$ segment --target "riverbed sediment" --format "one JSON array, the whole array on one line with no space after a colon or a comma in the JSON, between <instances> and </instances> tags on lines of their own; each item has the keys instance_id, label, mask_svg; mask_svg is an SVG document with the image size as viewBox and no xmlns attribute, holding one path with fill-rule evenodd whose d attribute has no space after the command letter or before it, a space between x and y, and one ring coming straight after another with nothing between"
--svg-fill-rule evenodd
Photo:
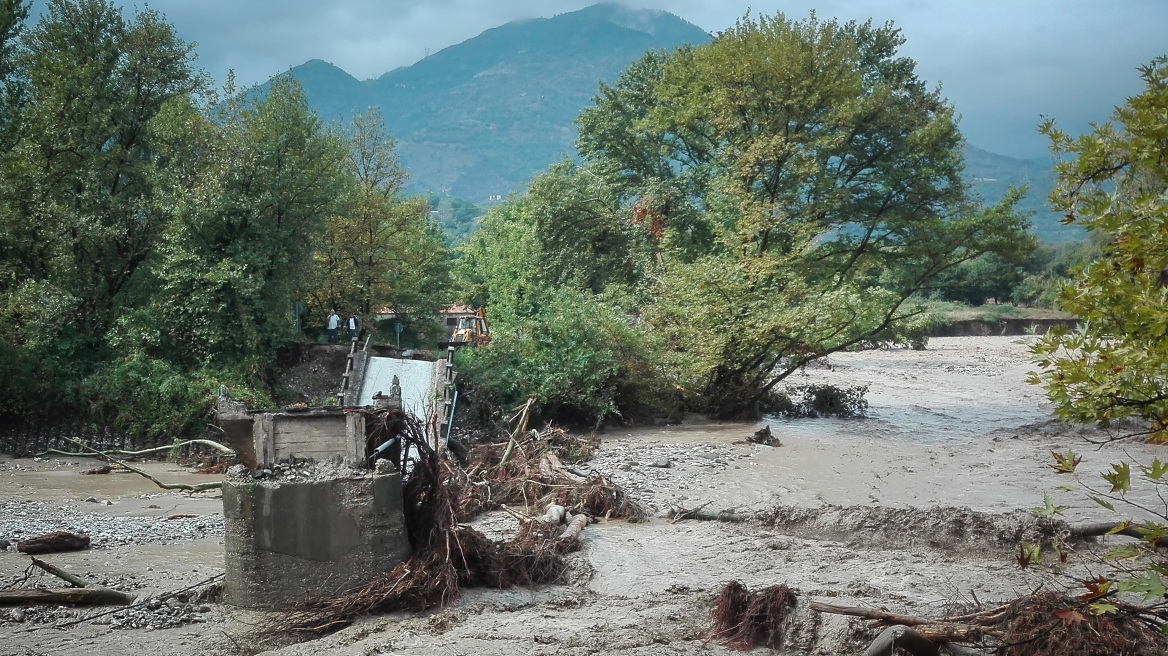
<instances>
[{"instance_id":1,"label":"riverbed sediment","mask_svg":"<svg viewBox=\"0 0 1168 656\"><path fill-rule=\"evenodd\" d=\"M1030 511L1048 494L1071 522L1110 518L1082 490L1113 462L1150 460L1158 448L1132 442L1096 447L1086 441L1107 435L1054 422L1040 390L1025 383L1030 366L1024 340L1016 337L934 338L926 351L884 350L836 354L793 376L791 384L868 385L869 416L862 419L766 419L781 446L761 446L746 440L762 423L719 423L691 417L679 425L607 430L589 467L611 478L654 515L647 523L603 522L589 527L565 585L509 590L464 590L460 601L438 612L372 617L329 637L267 651L273 654L557 654L729 653L707 640L706 606L722 584L737 579L752 587L786 583L803 599L935 615L973 603L1013 599L1046 582L1049 574L1015 563L1013 538L1035 539L1041 526ZM70 459L0 459L0 540L49 529L83 531L95 536L92 550L52 556L57 565L144 597L176 590L223 572L222 507L217 493L194 495L164 493L134 474L82 475L95 461ZM83 621L63 631L51 627L97 612L86 608L17 614L0 608L0 654L114 654L130 648L174 656L262 651L264 646L246 641L253 616L210 601L190 599L154 611L193 619L175 624L142 622L129 612L114 622ZM860 654L871 633L861 622L811 612L801 600L784 654ZM700 507L754 517L743 523L668 519L669 512ZM1078 475L1057 474L1050 466L1050 451L1082 453ZM0 553L0 573L5 581L24 572L29 559L11 549ZM153 463L151 473L166 480L214 480L166 463ZM515 520L495 512L481 521L503 536Z\"/></svg>"}]
</instances>

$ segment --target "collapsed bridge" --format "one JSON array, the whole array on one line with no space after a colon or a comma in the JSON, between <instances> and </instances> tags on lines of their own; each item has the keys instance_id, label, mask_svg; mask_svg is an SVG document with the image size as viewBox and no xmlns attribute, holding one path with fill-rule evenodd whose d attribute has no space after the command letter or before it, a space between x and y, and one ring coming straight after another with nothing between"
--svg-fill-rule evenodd
<instances>
[{"instance_id":1,"label":"collapsed bridge","mask_svg":"<svg viewBox=\"0 0 1168 656\"><path fill-rule=\"evenodd\" d=\"M217 413L219 425L241 461L226 474L223 485L226 561L225 592L228 602L247 607L270 607L362 583L397 566L410 554L403 511L401 451L386 451L385 426L366 425L374 407L389 408L403 416L411 415L423 425L428 442L440 451L444 447L454 407L453 374L449 358L435 360L376 356L353 340L334 405L251 411L221 390Z\"/></svg>"}]
</instances>

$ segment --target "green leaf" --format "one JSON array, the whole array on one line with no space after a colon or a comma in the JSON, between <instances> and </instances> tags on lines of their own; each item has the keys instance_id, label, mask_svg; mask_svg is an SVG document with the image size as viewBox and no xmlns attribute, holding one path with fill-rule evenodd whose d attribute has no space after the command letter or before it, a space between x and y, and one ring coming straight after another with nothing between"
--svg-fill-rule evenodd
<instances>
[{"instance_id":1,"label":"green leaf","mask_svg":"<svg viewBox=\"0 0 1168 656\"><path fill-rule=\"evenodd\" d=\"M1103 478L1111 484L1111 493L1117 493L1123 496L1131 489L1130 476L1130 466L1125 462L1112 464L1112 471L1102 474Z\"/></svg>"},{"instance_id":2,"label":"green leaf","mask_svg":"<svg viewBox=\"0 0 1168 656\"><path fill-rule=\"evenodd\" d=\"M1146 549L1136 542L1130 542L1111 549L1106 554L1106 558L1110 560L1126 560L1140 557L1146 553Z\"/></svg>"},{"instance_id":3,"label":"green leaf","mask_svg":"<svg viewBox=\"0 0 1168 656\"><path fill-rule=\"evenodd\" d=\"M1168 596L1168 592L1160 575L1154 571L1148 570L1142 576L1138 576L1119 582L1119 589L1124 592L1143 593L1145 602L1163 599Z\"/></svg>"},{"instance_id":4,"label":"green leaf","mask_svg":"<svg viewBox=\"0 0 1168 656\"><path fill-rule=\"evenodd\" d=\"M1097 602L1089 605L1091 612L1097 615L1112 614L1116 614L1118 611L1118 607L1113 604L1102 602Z\"/></svg>"},{"instance_id":5,"label":"green leaf","mask_svg":"<svg viewBox=\"0 0 1168 656\"><path fill-rule=\"evenodd\" d=\"M1055 506L1049 494L1044 494L1044 506L1031 509L1036 515L1050 517L1061 513L1070 507L1068 506Z\"/></svg>"},{"instance_id":6,"label":"green leaf","mask_svg":"<svg viewBox=\"0 0 1168 656\"><path fill-rule=\"evenodd\" d=\"M1151 480L1161 480L1168 472L1168 463L1162 463L1158 458L1154 458L1150 467L1142 467L1141 470L1144 476Z\"/></svg>"},{"instance_id":7,"label":"green leaf","mask_svg":"<svg viewBox=\"0 0 1168 656\"><path fill-rule=\"evenodd\" d=\"M1100 497L1092 495L1088 495L1088 498L1104 508L1111 511L1115 511L1114 505L1108 501Z\"/></svg>"}]
</instances>

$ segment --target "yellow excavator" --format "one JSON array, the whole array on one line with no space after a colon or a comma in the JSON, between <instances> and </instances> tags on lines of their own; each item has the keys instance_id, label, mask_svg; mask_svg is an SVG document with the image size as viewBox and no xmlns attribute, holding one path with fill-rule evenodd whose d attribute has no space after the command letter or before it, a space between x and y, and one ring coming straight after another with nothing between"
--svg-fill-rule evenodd
<instances>
[{"instance_id":1,"label":"yellow excavator","mask_svg":"<svg viewBox=\"0 0 1168 656\"><path fill-rule=\"evenodd\" d=\"M489 343L491 338L488 325L483 308L478 308L473 316L460 318L456 328L450 338L444 345L455 347L469 346L476 347L483 346Z\"/></svg>"}]
</instances>

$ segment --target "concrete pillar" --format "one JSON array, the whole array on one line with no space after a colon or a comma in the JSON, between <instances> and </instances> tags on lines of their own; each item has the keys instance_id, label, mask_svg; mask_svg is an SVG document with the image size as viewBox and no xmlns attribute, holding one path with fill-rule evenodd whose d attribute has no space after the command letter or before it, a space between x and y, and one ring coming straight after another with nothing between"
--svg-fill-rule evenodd
<instances>
[{"instance_id":1,"label":"concrete pillar","mask_svg":"<svg viewBox=\"0 0 1168 656\"><path fill-rule=\"evenodd\" d=\"M225 599L230 604L256 608L275 607L292 600L337 593L366 582L391 570L409 556L409 546L405 531L400 474L377 475L369 471L362 475L354 471L354 476L307 482L288 482L277 479L253 479L246 475L226 477L223 486L226 560Z\"/></svg>"}]
</instances>

